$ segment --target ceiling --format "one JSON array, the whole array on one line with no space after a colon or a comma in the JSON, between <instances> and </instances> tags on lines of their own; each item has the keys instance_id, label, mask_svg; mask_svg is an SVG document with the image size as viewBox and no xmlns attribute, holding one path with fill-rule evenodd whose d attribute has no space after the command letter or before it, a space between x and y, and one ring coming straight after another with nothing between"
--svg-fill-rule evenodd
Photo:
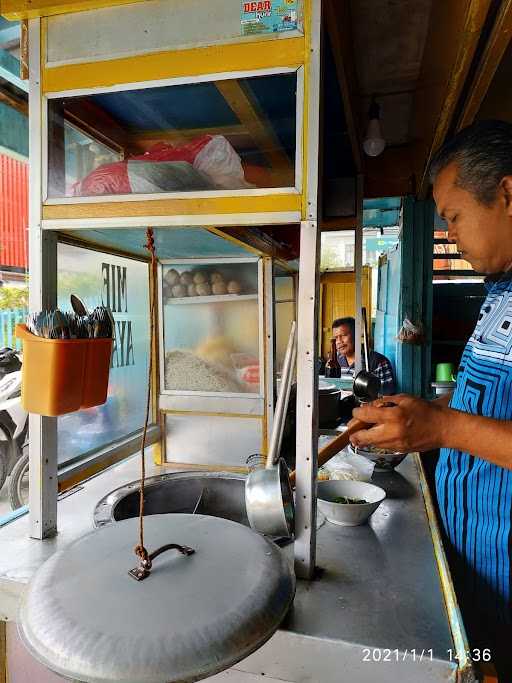
<instances>
[{"instance_id":1,"label":"ceiling","mask_svg":"<svg viewBox=\"0 0 512 683\"><path fill-rule=\"evenodd\" d=\"M350 0L350 14L352 22L353 49L358 85L359 115L360 127L363 131L367 124L367 114L372 95L376 95L381 111L382 127L388 146L402 145L410 142L410 126L414 92L417 86L428 28L432 0Z\"/></svg>"}]
</instances>

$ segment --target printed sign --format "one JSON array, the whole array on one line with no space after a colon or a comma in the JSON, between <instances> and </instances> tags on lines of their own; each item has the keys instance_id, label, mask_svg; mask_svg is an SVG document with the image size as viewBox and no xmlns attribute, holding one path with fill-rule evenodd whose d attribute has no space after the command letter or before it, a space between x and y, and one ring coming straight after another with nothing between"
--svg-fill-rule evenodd
<instances>
[{"instance_id":1,"label":"printed sign","mask_svg":"<svg viewBox=\"0 0 512 683\"><path fill-rule=\"evenodd\" d=\"M298 28L298 6L299 0L268 0L250 1L242 0L241 5L241 23L242 35L261 34L294 30Z\"/></svg>"}]
</instances>

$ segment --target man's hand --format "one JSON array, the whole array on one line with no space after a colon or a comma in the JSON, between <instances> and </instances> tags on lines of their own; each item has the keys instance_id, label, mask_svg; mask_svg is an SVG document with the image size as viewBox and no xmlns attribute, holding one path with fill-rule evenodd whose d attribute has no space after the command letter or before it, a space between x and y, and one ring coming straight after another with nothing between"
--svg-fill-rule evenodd
<instances>
[{"instance_id":1,"label":"man's hand","mask_svg":"<svg viewBox=\"0 0 512 683\"><path fill-rule=\"evenodd\" d=\"M430 402L404 394L400 394L379 399L371 404L354 410L353 415L355 419L364 421L372 426L368 429L356 432L351 436L351 441L354 446L374 445L380 447L403 452L430 450L441 446L445 443L446 422L450 412L443 405L436 402ZM395 404L391 407L384 407L390 404ZM349 428L353 421L348 424Z\"/></svg>"}]
</instances>

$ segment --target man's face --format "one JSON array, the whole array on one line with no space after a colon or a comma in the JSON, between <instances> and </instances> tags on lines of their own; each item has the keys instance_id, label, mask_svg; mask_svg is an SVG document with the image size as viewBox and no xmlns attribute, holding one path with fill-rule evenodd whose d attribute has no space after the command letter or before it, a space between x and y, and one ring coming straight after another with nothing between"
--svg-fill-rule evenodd
<instances>
[{"instance_id":1,"label":"man's face","mask_svg":"<svg viewBox=\"0 0 512 683\"><path fill-rule=\"evenodd\" d=\"M470 262L475 271L488 274L502 272L512 267L512 204L511 199L512 177L505 177L499 187L496 198L490 207L479 202L473 194L457 186L457 164L453 162L439 173L434 183L433 193L439 215L448 222L448 240L456 244L464 259Z\"/></svg>"},{"instance_id":2,"label":"man's face","mask_svg":"<svg viewBox=\"0 0 512 683\"><path fill-rule=\"evenodd\" d=\"M334 327L332 331L334 340L336 341L336 348L338 353L344 356L350 355L354 353L354 347L353 340L351 332L350 327L346 325L342 325L338 327Z\"/></svg>"}]
</instances>

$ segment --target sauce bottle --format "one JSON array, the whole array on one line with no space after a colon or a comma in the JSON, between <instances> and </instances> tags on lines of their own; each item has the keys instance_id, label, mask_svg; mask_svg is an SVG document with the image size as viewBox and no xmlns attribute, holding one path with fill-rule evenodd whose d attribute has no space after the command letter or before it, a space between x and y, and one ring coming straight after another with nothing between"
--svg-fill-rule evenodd
<instances>
[{"instance_id":1,"label":"sauce bottle","mask_svg":"<svg viewBox=\"0 0 512 683\"><path fill-rule=\"evenodd\" d=\"M337 378L341 377L341 367L338 359L336 347L336 343L335 339L331 339L331 349L325 368L325 378Z\"/></svg>"}]
</instances>

